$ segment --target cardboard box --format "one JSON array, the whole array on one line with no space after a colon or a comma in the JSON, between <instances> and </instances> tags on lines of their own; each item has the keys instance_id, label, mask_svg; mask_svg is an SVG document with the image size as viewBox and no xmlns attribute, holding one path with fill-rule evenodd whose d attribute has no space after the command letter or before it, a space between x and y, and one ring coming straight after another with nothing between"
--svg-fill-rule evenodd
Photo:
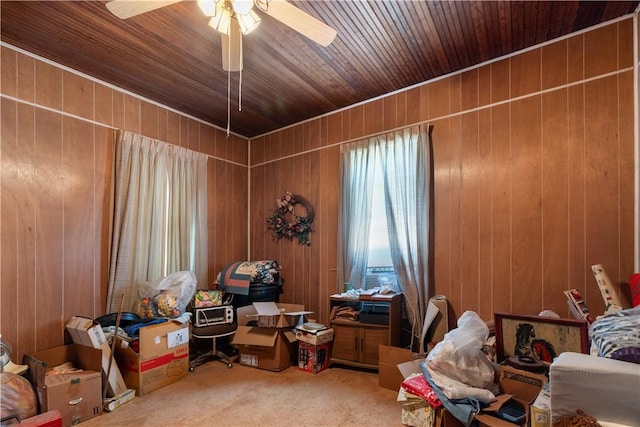
<instances>
[{"instance_id":1,"label":"cardboard box","mask_svg":"<svg viewBox=\"0 0 640 427\"><path fill-rule=\"evenodd\" d=\"M512 427L517 424L498 418L496 414L505 404L515 404L523 410L526 416L526 404L523 405L516 401L512 395L508 394L501 394L495 397L497 400L493 402L486 407L482 409L481 413L474 415L474 417L479 423L479 427L487 426L488 427ZM526 425L526 421L522 423Z\"/></svg>"},{"instance_id":2,"label":"cardboard box","mask_svg":"<svg viewBox=\"0 0 640 427\"><path fill-rule=\"evenodd\" d=\"M402 424L413 427L434 427L436 420L436 409L433 409L424 399L412 402L402 404Z\"/></svg>"},{"instance_id":3,"label":"cardboard box","mask_svg":"<svg viewBox=\"0 0 640 427\"><path fill-rule=\"evenodd\" d=\"M547 382L543 387L539 394L529 407L529 423L530 427L552 427L551 404L550 383Z\"/></svg>"},{"instance_id":4,"label":"cardboard box","mask_svg":"<svg viewBox=\"0 0 640 427\"><path fill-rule=\"evenodd\" d=\"M304 342L299 342L298 355L298 366L301 370L314 373L315 374L328 368L330 360L330 342L317 345L311 344Z\"/></svg>"},{"instance_id":5,"label":"cardboard box","mask_svg":"<svg viewBox=\"0 0 640 427\"><path fill-rule=\"evenodd\" d=\"M238 347L240 355L239 359L241 364L271 371L281 371L297 363L297 341L295 335L292 331L279 328L274 328L243 326L238 326L233 338L232 343Z\"/></svg>"},{"instance_id":6,"label":"cardboard box","mask_svg":"<svg viewBox=\"0 0 640 427\"><path fill-rule=\"evenodd\" d=\"M505 404L512 400L512 396L503 394L495 397L498 399L488 406L482 409L481 413L474 415L474 424L477 420L476 426L480 427L514 427L520 425L518 424L512 423L495 416L495 412L499 410ZM436 418L435 425L443 427L465 427L465 424L456 418L444 408L438 408L436 411Z\"/></svg>"},{"instance_id":7,"label":"cardboard box","mask_svg":"<svg viewBox=\"0 0 640 427\"><path fill-rule=\"evenodd\" d=\"M509 394L501 394L496 397L496 401L487 406L482 409L481 413L474 415L474 419L478 421L479 427L514 427L515 424L498 418L495 414L502 406L511 401L515 400L513 395ZM443 408L436 409L436 418L435 425L443 427L464 427L465 424L458 420ZM415 373L422 373L420 365L424 362L423 358L417 359L401 363L397 366L402 375L403 379Z\"/></svg>"},{"instance_id":8,"label":"cardboard box","mask_svg":"<svg viewBox=\"0 0 640 427\"><path fill-rule=\"evenodd\" d=\"M518 369L508 365L500 365L499 372L499 382L502 392L513 395L514 399L525 407L537 397L543 386L547 383L548 379L546 375L534 373L527 371Z\"/></svg>"},{"instance_id":9,"label":"cardboard box","mask_svg":"<svg viewBox=\"0 0 640 427\"><path fill-rule=\"evenodd\" d=\"M168 321L139 328L139 353L135 352L126 342L120 340L119 345L116 346L116 359L121 370L126 384L130 388L136 390L136 395L141 396L184 378L189 373L189 324L183 324L177 321Z\"/></svg>"},{"instance_id":10,"label":"cardboard box","mask_svg":"<svg viewBox=\"0 0 640 427\"><path fill-rule=\"evenodd\" d=\"M289 304L269 302L255 302L251 305L237 308L238 325L245 325L252 321L256 321L259 327L283 328L288 327L294 327L305 322L305 316L313 312L304 310L304 306L297 304Z\"/></svg>"},{"instance_id":11,"label":"cardboard box","mask_svg":"<svg viewBox=\"0 0 640 427\"><path fill-rule=\"evenodd\" d=\"M51 349L24 356L25 362L29 367L30 380L36 389L41 412L47 412L55 409L59 411L64 426L70 426L102 414L102 376L101 372L102 354L101 350L76 344L72 344ZM68 362L83 371L53 375L46 375L47 371Z\"/></svg>"},{"instance_id":12,"label":"cardboard box","mask_svg":"<svg viewBox=\"0 0 640 427\"><path fill-rule=\"evenodd\" d=\"M424 400L414 401L403 404L402 417L403 424L416 427L466 427L464 424L443 408L434 409ZM512 423L509 427L516 427ZM477 423L479 427L481 425Z\"/></svg>"},{"instance_id":13,"label":"cardboard box","mask_svg":"<svg viewBox=\"0 0 640 427\"><path fill-rule=\"evenodd\" d=\"M102 371L105 379L108 371L109 377L107 392L107 396L116 396L126 391L127 389L125 382L115 360L111 354L111 349L100 324L91 319L79 316L73 316L66 326L67 329L74 343L93 348L102 350ZM111 368L108 367L111 362Z\"/></svg>"},{"instance_id":14,"label":"cardboard box","mask_svg":"<svg viewBox=\"0 0 640 427\"><path fill-rule=\"evenodd\" d=\"M296 328L295 336L298 341L314 345L319 345L331 342L333 339L333 334L334 332L332 328L311 331L306 329Z\"/></svg>"},{"instance_id":15,"label":"cardboard box","mask_svg":"<svg viewBox=\"0 0 640 427\"><path fill-rule=\"evenodd\" d=\"M423 360L427 354L417 354L408 349L383 345L379 345L379 355L378 386L395 391L400 389L401 384L405 377L400 370L398 365L418 359Z\"/></svg>"}]
</instances>

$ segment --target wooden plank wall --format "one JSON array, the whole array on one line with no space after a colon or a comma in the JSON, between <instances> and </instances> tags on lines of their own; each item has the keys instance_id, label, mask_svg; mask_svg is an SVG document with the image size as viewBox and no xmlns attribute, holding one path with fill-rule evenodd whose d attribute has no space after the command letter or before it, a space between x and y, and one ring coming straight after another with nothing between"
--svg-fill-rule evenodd
<instances>
[{"instance_id":1,"label":"wooden plank wall","mask_svg":"<svg viewBox=\"0 0 640 427\"><path fill-rule=\"evenodd\" d=\"M596 315L605 308L589 266L601 263L616 284L625 283L633 270L633 47L633 22L628 19L497 61L252 140L250 144L251 228L251 258L280 260L285 284L282 301L305 304L321 322L328 322L328 296L340 289L336 281L337 218L339 183L339 150L340 144L390 129L425 121L434 125L435 239L434 259L435 293L446 295L451 304L453 322L466 310L472 310L488 321L496 311L535 314L546 308L569 317L563 289L578 288ZM301 195L315 205L316 219L311 248L287 241L273 242L263 222L276 206L275 199L286 190Z\"/></svg>"},{"instance_id":2,"label":"wooden plank wall","mask_svg":"<svg viewBox=\"0 0 640 427\"><path fill-rule=\"evenodd\" d=\"M95 318L104 314L108 279L109 217L113 148L113 129L119 128L209 154L209 281L213 282L215 275L225 264L247 257L247 223L248 149L246 140L233 136L227 139L225 132L185 116L7 47L0 49L2 66L1 85L0 200L0 232L2 239L0 250L0 333L13 347L15 361L20 363L23 354L54 347L70 341L63 328L73 314Z\"/></svg>"},{"instance_id":3,"label":"wooden plank wall","mask_svg":"<svg viewBox=\"0 0 640 427\"><path fill-rule=\"evenodd\" d=\"M379 132L428 120L434 125L435 199L435 292L449 297L454 321L464 310L474 310L487 320L495 310L534 313L545 307L568 316L561 290L578 287L595 312L602 311L602 300L588 267L601 262L615 283L625 282L633 268L633 101L632 20L628 19L514 56L338 112L250 141L251 168L247 167L248 147L241 137L225 138L225 132L4 46L1 50L0 228L0 332L14 347L14 360L20 362L22 355L65 343L64 324L74 314L96 317L103 314L106 291L108 244L108 202L110 190L111 128L121 128L210 154L209 169L209 281L229 262L244 259L278 259L283 266L284 292L280 300L305 304L320 321L328 321L328 296L336 291L336 250L340 144ZM286 241L272 242L263 222L275 207L275 199L285 191L301 194L313 204L317 218L310 248Z\"/></svg>"}]
</instances>

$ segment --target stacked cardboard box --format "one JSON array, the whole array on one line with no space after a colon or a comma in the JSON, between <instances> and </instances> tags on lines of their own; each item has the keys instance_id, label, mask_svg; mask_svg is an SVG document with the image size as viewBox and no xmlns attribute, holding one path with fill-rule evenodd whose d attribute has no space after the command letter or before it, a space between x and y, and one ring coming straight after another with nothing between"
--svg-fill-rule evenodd
<instances>
[{"instance_id":1,"label":"stacked cardboard box","mask_svg":"<svg viewBox=\"0 0 640 427\"><path fill-rule=\"evenodd\" d=\"M303 342L299 342L298 357L298 365L299 369L316 374L328 368L330 360L330 342L322 344L316 345Z\"/></svg>"},{"instance_id":2,"label":"stacked cardboard box","mask_svg":"<svg viewBox=\"0 0 640 427\"><path fill-rule=\"evenodd\" d=\"M307 343L313 345L320 345L324 344L329 343L333 340L333 328L312 329L314 330L306 329L304 326L296 328L296 339L300 342Z\"/></svg>"},{"instance_id":3,"label":"stacked cardboard box","mask_svg":"<svg viewBox=\"0 0 640 427\"><path fill-rule=\"evenodd\" d=\"M75 344L91 347L102 351L102 369L104 376L109 375L107 391L108 396L117 396L127 391L127 387L120 371L111 353L111 349L100 324L91 319L79 316L73 316L66 326L66 328Z\"/></svg>"},{"instance_id":4,"label":"stacked cardboard box","mask_svg":"<svg viewBox=\"0 0 640 427\"><path fill-rule=\"evenodd\" d=\"M268 302L255 302L251 305L237 308L238 327L235 333L232 343L238 347L240 355L239 359L241 364L271 371L281 371L297 363L297 341L293 328L298 324L304 323L306 314L312 313L304 310L304 305Z\"/></svg>"},{"instance_id":5,"label":"stacked cardboard box","mask_svg":"<svg viewBox=\"0 0 640 427\"><path fill-rule=\"evenodd\" d=\"M298 365L299 369L310 372L315 373L321 372L329 367L331 350L331 343L333 339L333 328L317 327L311 330L303 325L296 328L296 337L299 342L298 357Z\"/></svg>"}]
</instances>

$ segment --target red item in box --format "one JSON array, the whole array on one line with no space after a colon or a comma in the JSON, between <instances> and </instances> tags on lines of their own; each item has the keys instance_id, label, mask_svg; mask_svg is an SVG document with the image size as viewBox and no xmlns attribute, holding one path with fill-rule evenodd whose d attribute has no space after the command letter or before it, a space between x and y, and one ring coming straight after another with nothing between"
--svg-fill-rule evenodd
<instances>
[{"instance_id":1,"label":"red item in box","mask_svg":"<svg viewBox=\"0 0 640 427\"><path fill-rule=\"evenodd\" d=\"M636 307L640 305L640 273L637 273L630 276L630 282L629 284L631 292L632 300L632 307Z\"/></svg>"},{"instance_id":2,"label":"red item in box","mask_svg":"<svg viewBox=\"0 0 640 427\"><path fill-rule=\"evenodd\" d=\"M442 403L425 378L421 373L407 377L402 383L402 388L403 388L410 393L420 397L427 401L434 409L441 407Z\"/></svg>"},{"instance_id":3,"label":"red item in box","mask_svg":"<svg viewBox=\"0 0 640 427\"><path fill-rule=\"evenodd\" d=\"M53 409L38 415L24 419L19 424L20 427L63 427L62 418L60 413L57 409Z\"/></svg>"}]
</instances>

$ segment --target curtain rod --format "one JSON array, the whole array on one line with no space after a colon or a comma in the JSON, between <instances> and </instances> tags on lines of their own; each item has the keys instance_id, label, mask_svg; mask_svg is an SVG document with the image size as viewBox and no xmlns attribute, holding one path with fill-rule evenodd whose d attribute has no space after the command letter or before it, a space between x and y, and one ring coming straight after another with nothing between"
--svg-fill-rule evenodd
<instances>
[{"instance_id":1,"label":"curtain rod","mask_svg":"<svg viewBox=\"0 0 640 427\"><path fill-rule=\"evenodd\" d=\"M249 168L257 167L295 157L309 153L357 141L360 141L387 133L394 132L403 129L424 124L428 124L430 120L426 120L418 122L412 124L398 127L365 136L342 141L327 145L322 146L292 154L252 165L250 163ZM431 132L434 126L429 124L428 129L429 136Z\"/></svg>"},{"instance_id":2,"label":"curtain rod","mask_svg":"<svg viewBox=\"0 0 640 427\"><path fill-rule=\"evenodd\" d=\"M337 145L348 144L348 143L365 140L371 138L405 129L412 127L421 125L426 124L428 125L428 132L430 133L434 125L429 124L429 120L423 120L425 121L418 122L410 125L406 125L390 129L367 135L362 137L354 138L347 140L339 142L330 146Z\"/></svg>"}]
</instances>

